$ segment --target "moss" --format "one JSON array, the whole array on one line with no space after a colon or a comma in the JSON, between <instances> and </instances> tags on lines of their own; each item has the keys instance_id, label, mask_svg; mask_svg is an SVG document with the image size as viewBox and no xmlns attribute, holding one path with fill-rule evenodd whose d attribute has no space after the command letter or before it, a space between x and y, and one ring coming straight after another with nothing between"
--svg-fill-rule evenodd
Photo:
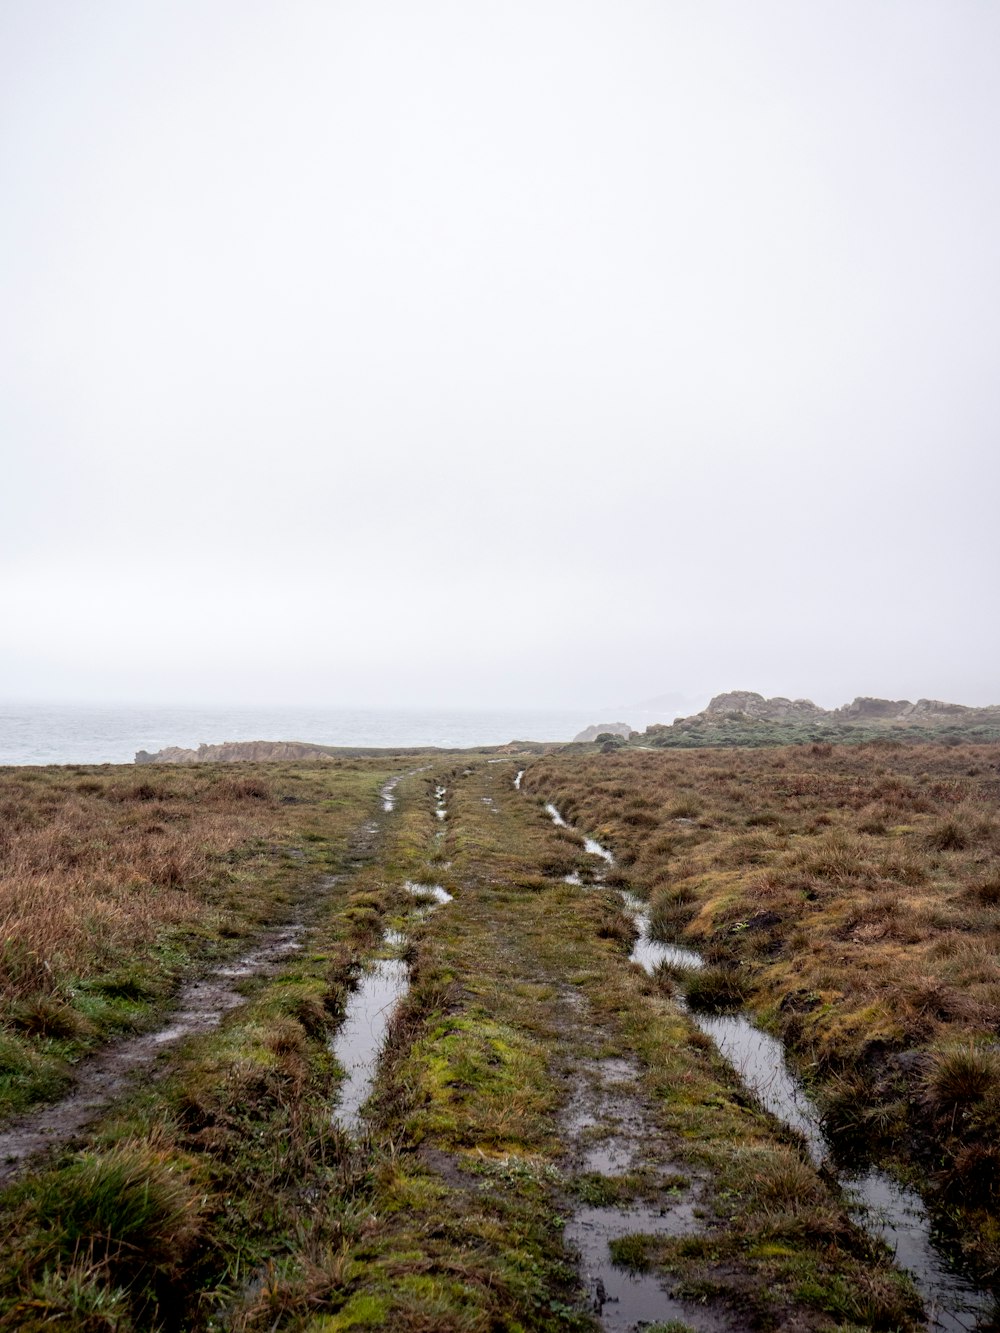
<instances>
[{"instance_id":1,"label":"moss","mask_svg":"<svg viewBox=\"0 0 1000 1333\"><path fill-rule=\"evenodd\" d=\"M306 1326L307 1333L350 1333L354 1330L370 1329L384 1327L390 1308L390 1303L387 1297L359 1292L351 1298L341 1311L334 1315L326 1315L310 1321Z\"/></svg>"}]
</instances>

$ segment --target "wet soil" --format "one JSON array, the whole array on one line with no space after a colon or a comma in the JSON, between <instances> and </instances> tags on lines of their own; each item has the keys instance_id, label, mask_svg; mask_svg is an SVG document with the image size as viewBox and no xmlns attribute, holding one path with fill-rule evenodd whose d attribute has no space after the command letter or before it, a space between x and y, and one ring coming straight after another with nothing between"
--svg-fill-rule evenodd
<instances>
[{"instance_id":1,"label":"wet soil","mask_svg":"<svg viewBox=\"0 0 1000 1333\"><path fill-rule=\"evenodd\" d=\"M635 1189L641 1197L624 1198L619 1204L583 1203L568 1218L564 1232L567 1245L578 1251L588 1304L608 1333L628 1333L645 1323L679 1320L696 1329L717 1330L727 1327L720 1315L675 1298L655 1275L615 1264L612 1243L633 1236L689 1236L705 1230L699 1215L700 1183L690 1181L670 1155L641 1092L639 1066L629 1058L586 1058L576 1066L571 1079L572 1090L559 1121L566 1148L562 1169L595 1188L595 1175L612 1187L642 1181ZM598 1036L591 1022L585 1028Z\"/></svg>"},{"instance_id":2,"label":"wet soil","mask_svg":"<svg viewBox=\"0 0 1000 1333\"><path fill-rule=\"evenodd\" d=\"M994 1306L993 1298L951 1268L947 1257L932 1242L932 1223L918 1194L876 1168L854 1173L838 1170L816 1106L787 1064L782 1042L755 1026L744 1014L703 1014L688 1010L691 1019L709 1037L763 1107L784 1124L801 1135L811 1160L838 1178L855 1221L888 1245L899 1265L911 1272L926 1306L929 1326L944 1333L969 1333L989 1318ZM649 938L649 918L642 904L630 894L622 895L640 933L630 957L651 974L663 963L696 969L705 966L702 957L691 950Z\"/></svg>"},{"instance_id":3,"label":"wet soil","mask_svg":"<svg viewBox=\"0 0 1000 1333\"><path fill-rule=\"evenodd\" d=\"M811 1160L838 1178L856 1223L887 1244L899 1265L911 1272L925 1304L929 1326L944 1333L968 1333L993 1321L994 1299L956 1271L933 1242L931 1221L919 1195L876 1168L855 1173L839 1170L824 1132L819 1112L787 1063L782 1043L739 1013L710 1015L690 1011L679 996L676 1000L700 1029L711 1038L723 1056L766 1110L801 1135ZM651 939L647 905L626 891L622 893L623 903L639 932L629 959L652 976L662 964L699 971L705 964L697 951ZM586 851L613 864L613 855L594 840L581 834ZM572 828L551 802L545 807L556 826Z\"/></svg>"},{"instance_id":4,"label":"wet soil","mask_svg":"<svg viewBox=\"0 0 1000 1333\"><path fill-rule=\"evenodd\" d=\"M278 972L288 957L301 950L310 925L342 876L325 876L303 888L289 921L269 927L238 959L226 961L184 984L163 1024L155 1030L107 1046L79 1064L72 1089L60 1100L33 1110L0 1128L0 1186L12 1180L33 1158L72 1141L116 1099L141 1072L156 1070L166 1052L183 1039L210 1031L247 999L241 987L251 978L264 978ZM347 870L355 869L377 852L381 830L378 819L370 819L356 829L349 839ZM384 811L392 810L391 793L399 779L394 779L381 790Z\"/></svg>"},{"instance_id":5,"label":"wet soil","mask_svg":"<svg viewBox=\"0 0 1000 1333\"><path fill-rule=\"evenodd\" d=\"M163 1052L181 1039L209 1031L220 1023L223 1016L246 1001L238 985L253 976L266 976L278 970L287 957L301 949L306 926L301 919L266 933L249 952L184 985L164 1027L112 1045L86 1060L78 1070L74 1088L58 1102L34 1110L0 1130L0 1184L9 1181L30 1158L73 1139L109 1105L141 1070L149 1068ZM337 879L329 876L315 887L327 893Z\"/></svg>"},{"instance_id":6,"label":"wet soil","mask_svg":"<svg viewBox=\"0 0 1000 1333\"><path fill-rule=\"evenodd\" d=\"M383 935L382 948L393 956L371 960L348 999L344 1019L328 1046L345 1072L332 1118L334 1122L356 1136L362 1128L364 1106L372 1090L390 1022L398 1007L410 989L410 966L400 957L408 942L405 933L390 928ZM421 920L441 906L453 901L453 897L439 885L419 884L407 881L403 888L417 900L412 915Z\"/></svg>"}]
</instances>

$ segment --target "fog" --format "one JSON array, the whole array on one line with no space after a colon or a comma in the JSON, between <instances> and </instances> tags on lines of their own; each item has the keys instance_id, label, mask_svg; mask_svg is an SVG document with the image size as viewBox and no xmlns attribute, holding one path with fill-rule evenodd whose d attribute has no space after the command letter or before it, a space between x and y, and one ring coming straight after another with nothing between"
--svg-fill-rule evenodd
<instances>
[{"instance_id":1,"label":"fog","mask_svg":"<svg viewBox=\"0 0 1000 1333\"><path fill-rule=\"evenodd\" d=\"M688 699L740 687L839 704L859 693L1000 703L997 597L1000 386L999 8L982 3L600 0L425 3L214 0L212 4L14 0L0 8L0 699L608 708L672 691Z\"/></svg>"}]
</instances>

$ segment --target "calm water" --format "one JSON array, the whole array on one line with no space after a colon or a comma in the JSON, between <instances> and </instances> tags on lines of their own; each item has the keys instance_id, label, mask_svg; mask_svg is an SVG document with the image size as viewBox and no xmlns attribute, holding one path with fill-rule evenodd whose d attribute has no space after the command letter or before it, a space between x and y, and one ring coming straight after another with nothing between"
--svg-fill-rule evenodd
<instances>
[{"instance_id":1,"label":"calm water","mask_svg":"<svg viewBox=\"0 0 1000 1333\"><path fill-rule=\"evenodd\" d=\"M503 744L515 739L567 741L595 719L581 712L561 711L505 710L487 711L261 708L115 708L0 704L0 765L130 763L138 749L154 752L167 746L193 747L230 741L293 740L338 746L397 747L432 745L448 748Z\"/></svg>"}]
</instances>

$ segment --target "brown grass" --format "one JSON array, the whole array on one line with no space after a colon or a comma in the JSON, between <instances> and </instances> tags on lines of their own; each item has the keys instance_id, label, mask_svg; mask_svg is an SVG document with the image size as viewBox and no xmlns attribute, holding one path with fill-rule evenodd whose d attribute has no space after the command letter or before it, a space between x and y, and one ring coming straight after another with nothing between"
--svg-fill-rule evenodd
<instances>
[{"instance_id":1,"label":"brown grass","mask_svg":"<svg viewBox=\"0 0 1000 1333\"><path fill-rule=\"evenodd\" d=\"M87 977L113 959L140 952L168 927L198 925L206 911L210 889L231 856L276 835L279 812L264 780L220 778L213 771L184 770L139 783L120 775L79 777L70 770L6 770L0 774L0 1004L5 1006L32 996L54 994L66 983Z\"/></svg>"},{"instance_id":2,"label":"brown grass","mask_svg":"<svg viewBox=\"0 0 1000 1333\"><path fill-rule=\"evenodd\" d=\"M637 892L650 896L652 924L659 936L696 946L715 965L738 970L750 1005L783 1036L825 1086L830 1114L857 1139L859 1129L883 1151L914 1163L935 1162L935 1181L947 1198L999 1197L1000 1081L994 1051L1000 1019L1000 746L862 745L544 756L529 765L522 788L568 812L574 823L611 847ZM969 1229L998 1237L975 1256L991 1272L1000 1271L1000 1229L981 1211L966 1219Z\"/></svg>"}]
</instances>

